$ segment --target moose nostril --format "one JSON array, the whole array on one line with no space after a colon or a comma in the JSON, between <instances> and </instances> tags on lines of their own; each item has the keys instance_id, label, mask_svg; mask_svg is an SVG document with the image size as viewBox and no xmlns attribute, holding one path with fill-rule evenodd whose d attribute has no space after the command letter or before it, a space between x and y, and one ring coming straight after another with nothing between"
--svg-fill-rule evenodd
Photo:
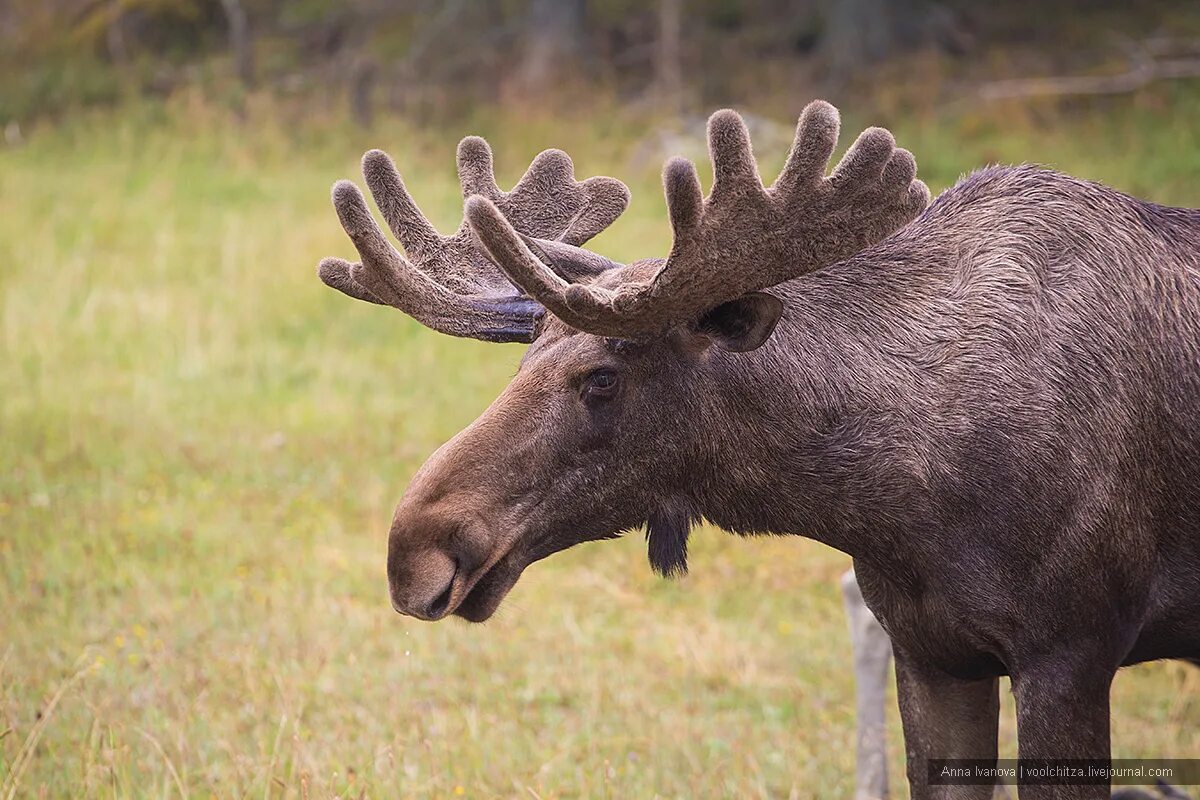
<instances>
[{"instance_id":1,"label":"moose nostril","mask_svg":"<svg viewBox=\"0 0 1200 800\"><path fill-rule=\"evenodd\" d=\"M440 618L445 612L450 602L451 595L454 582L452 578L445 588L432 602L428 610L428 614L432 619Z\"/></svg>"},{"instance_id":2,"label":"moose nostril","mask_svg":"<svg viewBox=\"0 0 1200 800\"><path fill-rule=\"evenodd\" d=\"M443 591L438 594L431 602L426 612L429 618L434 619L440 619L446 612L450 603L453 589L455 585L455 581L460 570L460 565L458 559L453 559L450 577Z\"/></svg>"},{"instance_id":3,"label":"moose nostril","mask_svg":"<svg viewBox=\"0 0 1200 800\"><path fill-rule=\"evenodd\" d=\"M396 544L397 538L393 535L389 541L388 566L388 585L393 607L399 613L430 621L440 619L450 611L457 579L461 571L460 562L450 554L439 548L429 548L413 553Z\"/></svg>"}]
</instances>

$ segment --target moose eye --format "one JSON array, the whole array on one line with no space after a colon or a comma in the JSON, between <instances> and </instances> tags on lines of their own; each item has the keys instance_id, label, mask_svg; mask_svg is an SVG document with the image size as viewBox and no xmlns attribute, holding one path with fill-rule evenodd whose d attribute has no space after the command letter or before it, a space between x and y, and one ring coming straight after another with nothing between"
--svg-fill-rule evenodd
<instances>
[{"instance_id":1,"label":"moose eye","mask_svg":"<svg viewBox=\"0 0 1200 800\"><path fill-rule=\"evenodd\" d=\"M615 394L619 383L618 375L615 370L604 368L593 371L585 378L582 388L582 393L585 399L601 399L610 397Z\"/></svg>"}]
</instances>

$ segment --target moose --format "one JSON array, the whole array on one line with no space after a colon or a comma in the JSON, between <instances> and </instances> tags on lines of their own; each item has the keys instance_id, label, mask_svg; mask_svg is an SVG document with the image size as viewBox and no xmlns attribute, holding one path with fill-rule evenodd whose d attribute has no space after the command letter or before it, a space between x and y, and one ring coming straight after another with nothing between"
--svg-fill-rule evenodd
<instances>
[{"instance_id":1,"label":"moose","mask_svg":"<svg viewBox=\"0 0 1200 800\"><path fill-rule=\"evenodd\" d=\"M417 472L395 510L388 539L387 572L394 609L421 619L487 620L528 565L562 549L646 526L650 564L665 576L685 571L689 529L702 518L738 535L797 533L852 555L863 598L892 641L912 796L987 798L992 786L941 786L928 775L929 759L997 758L998 678L1010 675L1017 706L1019 755L1029 759L1109 759L1109 687L1119 667L1158 658L1200 658L1200 212L1148 203L1103 186L1034 166L992 167L972 173L932 202L911 155L881 128L866 129L827 176L841 123L834 107L816 100L801 113L793 146L776 181L763 185L742 118L727 109L710 117L707 138L715 177L706 198L692 163L672 158L663 173L673 243L668 256L620 264L581 246L621 214L629 192L612 178L577 182L565 153L544 152L511 193L498 190L487 144L470 137L458 149L466 218L456 234L443 238L422 215L389 157L377 150L363 156L364 179L408 258L391 246L353 183L337 182L332 202L362 261L324 259L317 270L324 282L355 298L398 308L434 330L491 341L529 343L513 381L478 419L436 451ZM1105 786L1028 785L1023 797L1104 798Z\"/></svg>"}]
</instances>

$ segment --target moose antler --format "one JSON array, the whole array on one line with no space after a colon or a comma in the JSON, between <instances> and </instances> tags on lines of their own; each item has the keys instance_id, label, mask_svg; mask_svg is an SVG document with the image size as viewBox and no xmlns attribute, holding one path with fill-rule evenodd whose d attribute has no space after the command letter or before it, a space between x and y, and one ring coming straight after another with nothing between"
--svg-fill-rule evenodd
<instances>
[{"instance_id":1,"label":"moose antler","mask_svg":"<svg viewBox=\"0 0 1200 800\"><path fill-rule=\"evenodd\" d=\"M333 202L341 222L362 258L361 264L330 257L321 261L317 272L324 283L354 298L400 309L428 327L452 335L494 341L531 341L542 306L519 291L479 248L465 219L453 236L441 236L415 204L389 156L374 149L363 156L362 167L366 183L395 236L404 248L408 261L386 240L358 188L350 181L339 181L332 190ZM549 249L580 245L610 225L624 210L630 196L625 186L615 179L599 177L576 183L570 158L560 150L547 150L538 155L512 191L503 193L495 182L491 149L483 138L469 136L461 141L456 155L463 197L483 197L518 230L531 237L531 244Z\"/></svg>"},{"instance_id":2,"label":"moose antler","mask_svg":"<svg viewBox=\"0 0 1200 800\"><path fill-rule=\"evenodd\" d=\"M814 100L801 114L793 147L780 174L772 186L764 187L758 174L746 126L733 110L715 112L708 122L708 138L715 178L709 196L703 199L694 164L678 157L666 163L663 182L675 241L667 259L648 282L625 283L614 290L564 280L558 274L587 251L558 247L553 254L543 251L553 268L535 255L490 198L475 195L467 201L466 216L487 251L516 285L569 325L591 333L628 338L650 337L746 293L769 287L843 259L879 241L916 217L930 202L928 187L915 178L917 164L909 151L896 148L892 135L882 128L865 129L828 178L823 174L837 142L840 116L831 104Z\"/></svg>"}]
</instances>

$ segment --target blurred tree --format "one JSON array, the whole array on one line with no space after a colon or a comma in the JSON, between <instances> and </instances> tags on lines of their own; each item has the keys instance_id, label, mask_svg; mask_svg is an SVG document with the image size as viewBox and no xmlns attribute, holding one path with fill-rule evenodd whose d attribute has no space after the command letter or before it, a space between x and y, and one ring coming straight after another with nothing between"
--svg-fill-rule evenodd
<instances>
[{"instance_id":1,"label":"blurred tree","mask_svg":"<svg viewBox=\"0 0 1200 800\"><path fill-rule=\"evenodd\" d=\"M243 96L222 87L228 81L344 105L357 120L368 124L381 104L415 117L460 112L484 101L514 97L535 103L547 95L564 95L582 83L646 104L655 112L678 115L714 103L744 102L756 95L805 97L843 87L868 90L858 76L879 74L881 60L902 59L905 51L924 47L931 75L954 73L945 90L964 93L963 82L998 77L1084 74L1111 59L1112 31L1136 42L1173 30L1181 40L1200 31L1200 7L1192 0L1142 0L1135 14L1116 0L1046 0L1033 17L1019 0L997 0L982 6L966 0L637 0L0 0L0 122L56 113L70 106L112 102L135 93L167 94L185 83L203 82L225 99ZM942 81L911 88L936 102ZM959 60L953 70L942 70L935 62L945 54ZM959 77L969 60L976 65L971 78ZM997 63L1012 73L997 76Z\"/></svg>"},{"instance_id":2,"label":"blurred tree","mask_svg":"<svg viewBox=\"0 0 1200 800\"><path fill-rule=\"evenodd\" d=\"M683 0L659 0L659 25L658 40L655 55L655 85L663 108L677 117L682 114L684 101L684 92L682 40Z\"/></svg>"},{"instance_id":3,"label":"blurred tree","mask_svg":"<svg viewBox=\"0 0 1200 800\"><path fill-rule=\"evenodd\" d=\"M964 39L956 15L947 5L929 0L827 0L824 16L825 26L820 49L832 74L840 79L852 75L865 67L923 43L931 43L948 50L956 50L963 46Z\"/></svg>"},{"instance_id":4,"label":"blurred tree","mask_svg":"<svg viewBox=\"0 0 1200 800\"><path fill-rule=\"evenodd\" d=\"M585 23L587 0L530 0L524 37L525 42L519 77L522 86L526 91L542 93L550 89L566 74L574 71L586 57Z\"/></svg>"},{"instance_id":5,"label":"blurred tree","mask_svg":"<svg viewBox=\"0 0 1200 800\"><path fill-rule=\"evenodd\" d=\"M850 73L863 66L885 58L906 41L920 25L913 21L923 13L924 0L829 0L825 14L826 25L821 48L833 72L840 75Z\"/></svg>"},{"instance_id":6,"label":"blurred tree","mask_svg":"<svg viewBox=\"0 0 1200 800\"><path fill-rule=\"evenodd\" d=\"M220 0L228 25L229 44L233 52L237 75L244 85L251 88L255 82L253 45L247 12L240 0Z\"/></svg>"},{"instance_id":7,"label":"blurred tree","mask_svg":"<svg viewBox=\"0 0 1200 800\"><path fill-rule=\"evenodd\" d=\"M60 25L65 20L58 18L59 30L46 32L43 44L50 46L66 43L104 51L113 63L126 63L141 51L160 56L172 51L180 56L193 54L203 48L203 33L216 21L219 12L212 0L90 0L90 2L68 2L67 25Z\"/></svg>"}]
</instances>

